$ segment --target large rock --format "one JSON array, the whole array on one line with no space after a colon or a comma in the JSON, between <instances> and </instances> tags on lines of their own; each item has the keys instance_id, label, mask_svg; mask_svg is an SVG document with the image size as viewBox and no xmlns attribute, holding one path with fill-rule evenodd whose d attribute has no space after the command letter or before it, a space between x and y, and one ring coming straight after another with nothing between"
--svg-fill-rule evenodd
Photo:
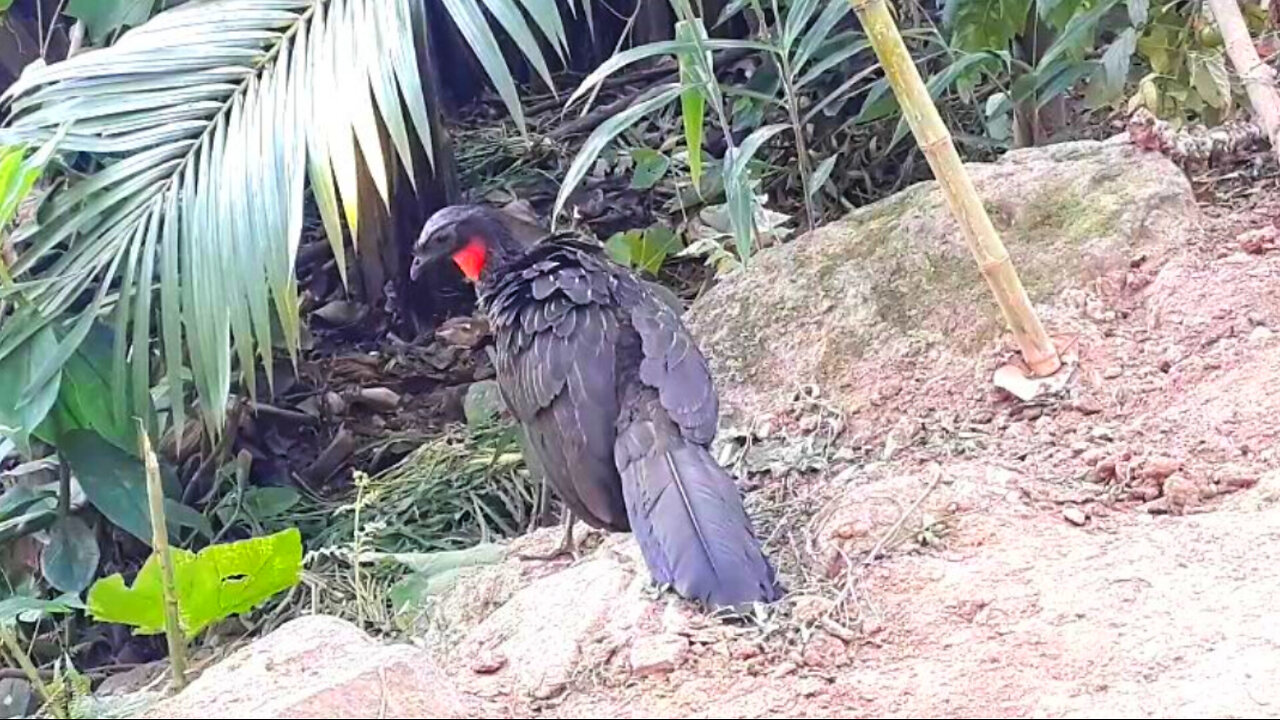
<instances>
[{"instance_id":1,"label":"large rock","mask_svg":"<svg viewBox=\"0 0 1280 720\"><path fill-rule=\"evenodd\" d=\"M887 365L901 375L903 362L922 362L934 350L972 355L1005 332L1003 320L936 182L922 182L791 242L758 252L747 270L725 279L692 307L686 319L710 359L727 410L770 411L803 385L814 384L839 397L848 410L865 404ZM1149 268L1182 244L1196 224L1198 211L1187 179L1169 160L1123 143L1084 141L1009 152L996 163L966 165L1034 303L1045 302L1064 289L1102 279L1110 289L1122 289L1133 265Z\"/></svg>"},{"instance_id":2,"label":"large rock","mask_svg":"<svg viewBox=\"0 0 1280 720\"><path fill-rule=\"evenodd\" d=\"M389 645L376 642L347 621L317 614L293 620L205 671L182 692L149 708L140 718L354 718L383 717L462 718L468 715L458 694L425 651L406 644Z\"/></svg>"}]
</instances>

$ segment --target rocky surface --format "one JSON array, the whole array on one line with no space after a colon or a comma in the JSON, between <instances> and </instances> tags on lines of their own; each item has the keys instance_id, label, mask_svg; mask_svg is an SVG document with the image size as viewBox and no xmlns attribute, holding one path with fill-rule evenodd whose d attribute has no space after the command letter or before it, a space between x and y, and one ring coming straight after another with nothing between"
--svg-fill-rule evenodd
<instances>
[{"instance_id":1,"label":"rocky surface","mask_svg":"<svg viewBox=\"0 0 1280 720\"><path fill-rule=\"evenodd\" d=\"M946 362L939 354L975 354L1005 331L1001 316L936 182L928 181L860 209L793 242L763 250L752 258L750 271L725 279L696 302L686 319L712 363L725 408L745 416L774 412L805 385L819 385L851 412L878 400L876 393L886 391L887 371ZM1149 272L1172 253L1180 252L1198 223L1198 211L1187 178L1165 158L1122 143L1086 141L1009 152L994 164L966 164L1033 302L1046 303L1062 290L1104 282L1112 293L1123 290L1134 270Z\"/></svg>"},{"instance_id":2,"label":"rocky surface","mask_svg":"<svg viewBox=\"0 0 1280 720\"><path fill-rule=\"evenodd\" d=\"M327 616L307 616L291 621L205 671L181 693L153 705L140 718L354 718L385 717L466 718L469 712L449 681L425 651L406 644L385 644L375 641L347 621Z\"/></svg>"}]
</instances>

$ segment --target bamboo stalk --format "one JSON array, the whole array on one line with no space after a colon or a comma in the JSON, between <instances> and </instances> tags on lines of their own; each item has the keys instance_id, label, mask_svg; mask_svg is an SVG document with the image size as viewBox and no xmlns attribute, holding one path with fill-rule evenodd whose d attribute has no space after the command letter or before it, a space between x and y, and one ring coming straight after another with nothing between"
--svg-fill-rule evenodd
<instances>
[{"instance_id":1,"label":"bamboo stalk","mask_svg":"<svg viewBox=\"0 0 1280 720\"><path fill-rule=\"evenodd\" d=\"M1240 77L1260 125L1270 140L1273 152L1280 158L1280 92L1277 88L1277 73L1275 69L1260 59L1236 0L1208 0L1208 6L1215 22L1219 26L1227 55Z\"/></svg>"},{"instance_id":2,"label":"bamboo stalk","mask_svg":"<svg viewBox=\"0 0 1280 720\"><path fill-rule=\"evenodd\" d=\"M169 549L163 492L158 464L143 423L138 420L139 447L145 463L150 517L152 526L153 552L157 555L161 568L165 626L165 631L174 680L175 688L180 691L186 686L186 647L180 624L174 570Z\"/></svg>"},{"instance_id":3,"label":"bamboo stalk","mask_svg":"<svg viewBox=\"0 0 1280 720\"><path fill-rule=\"evenodd\" d=\"M1047 376L1057 371L1061 362L1053 343L1033 309L1010 258L963 166L950 134L937 110L901 36L885 0L850 0L884 70L905 118L943 191L951 211L960 223L963 235L998 303L1027 364L1036 376Z\"/></svg>"}]
</instances>

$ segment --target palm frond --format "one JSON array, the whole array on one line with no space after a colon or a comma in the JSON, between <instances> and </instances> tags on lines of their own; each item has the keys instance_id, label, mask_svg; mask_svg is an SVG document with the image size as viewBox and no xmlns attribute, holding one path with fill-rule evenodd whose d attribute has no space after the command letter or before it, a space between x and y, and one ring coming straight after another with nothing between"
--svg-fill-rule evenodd
<instances>
[{"instance_id":1,"label":"palm frond","mask_svg":"<svg viewBox=\"0 0 1280 720\"><path fill-rule=\"evenodd\" d=\"M14 238L21 252L12 269L27 302L0 327L0 359L51 323L64 324L60 351L39 373L51 377L81 341L96 316L111 312L118 337L119 406L126 410L144 398L149 385L155 309L172 408L183 408L182 367L187 361L205 420L218 433L235 368L253 393L257 360L271 379L273 334L297 357L300 323L294 264L303 227L304 188L308 181L344 278L343 224L354 239L360 222L359 199L374 192L387 204L396 160L412 170L411 142L421 143L433 165L431 131L414 38L426 31L421 0L195 0L161 13L106 48L90 50L54 65L31 65L0 99L9 103L10 114L0 142L44 142L63 130L59 150L89 153L100 169L51 196L34 222ZM471 19L468 34L482 56L497 47L489 27L480 22L480 0L451 0L450 9ZM528 21L510 3L485 3L506 9L502 23L530 53ZM505 65L481 57L514 114L520 108ZM550 28L558 53L565 45L559 18L536 17L539 27ZM356 173L362 159L372 187ZM525 1L530 9L556 4Z\"/></svg>"}]
</instances>

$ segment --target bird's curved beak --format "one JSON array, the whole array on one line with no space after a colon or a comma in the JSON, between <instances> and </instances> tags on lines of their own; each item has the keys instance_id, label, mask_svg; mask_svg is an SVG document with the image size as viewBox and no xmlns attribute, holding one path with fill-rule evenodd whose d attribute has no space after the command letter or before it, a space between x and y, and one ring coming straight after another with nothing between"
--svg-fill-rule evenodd
<instances>
[{"instance_id":1,"label":"bird's curved beak","mask_svg":"<svg viewBox=\"0 0 1280 720\"><path fill-rule=\"evenodd\" d=\"M416 282L429 261L423 257L415 254L410 267L409 274L411 281Z\"/></svg>"}]
</instances>

